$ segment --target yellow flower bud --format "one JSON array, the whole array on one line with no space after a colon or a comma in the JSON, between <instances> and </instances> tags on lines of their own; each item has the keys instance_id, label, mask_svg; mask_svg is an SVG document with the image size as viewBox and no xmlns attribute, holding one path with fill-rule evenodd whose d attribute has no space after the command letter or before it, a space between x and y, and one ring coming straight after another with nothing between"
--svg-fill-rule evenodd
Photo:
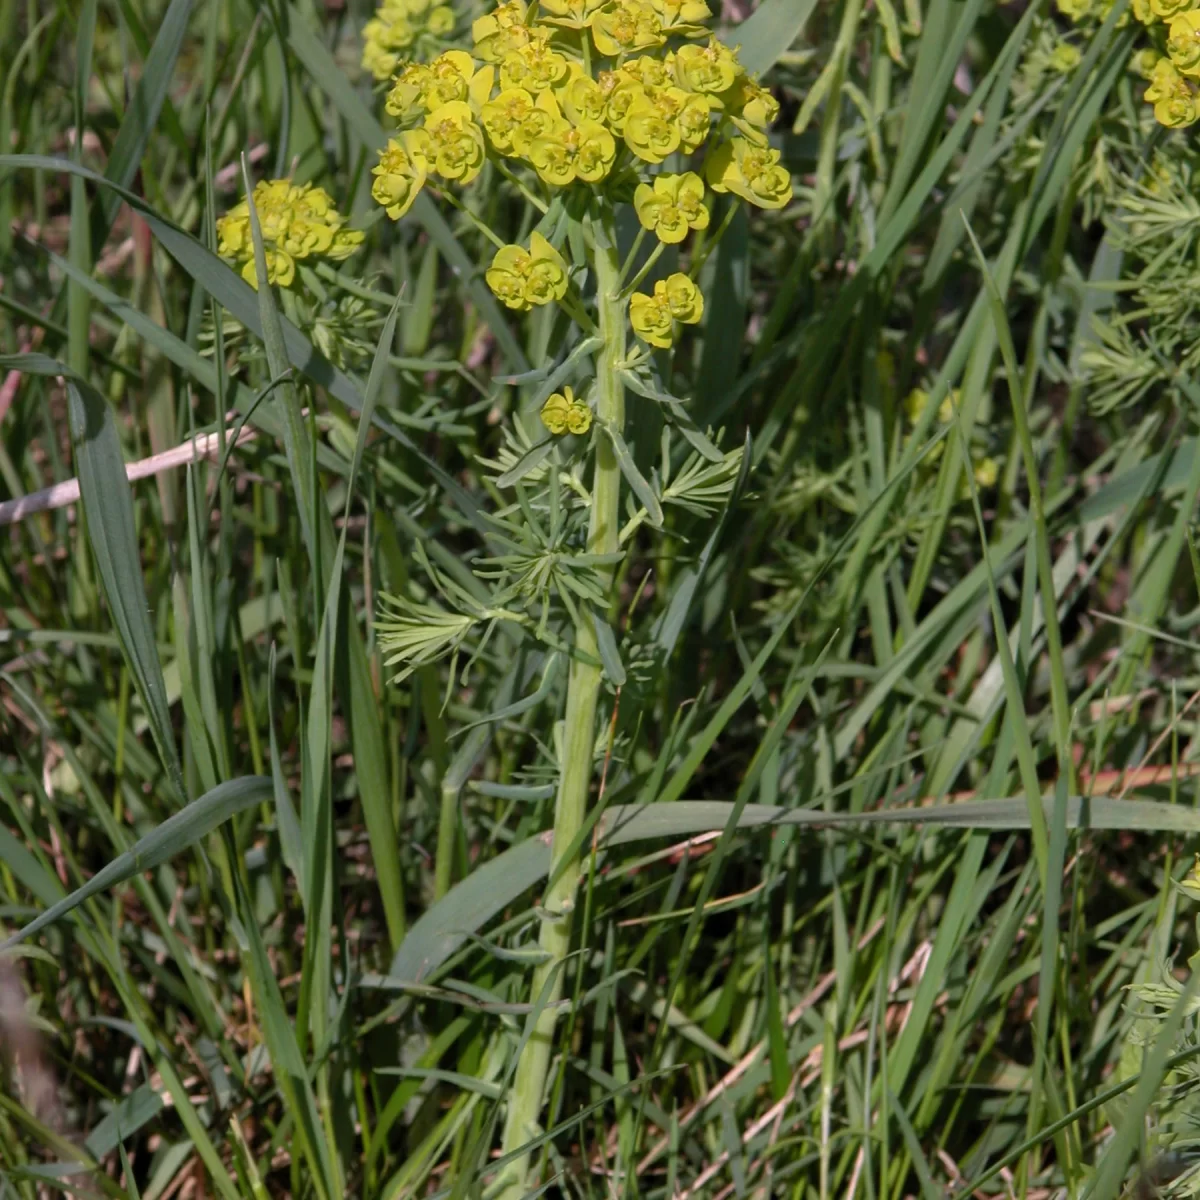
<instances>
[{"instance_id":1,"label":"yellow flower bud","mask_svg":"<svg viewBox=\"0 0 1200 1200\"><path fill-rule=\"evenodd\" d=\"M704 182L693 171L677 175L667 174L657 176L651 185L639 183L634 196L635 211L642 226L653 233L664 243L677 244L683 241L691 229L700 230L709 225L709 212L704 203Z\"/></svg>"}]
</instances>

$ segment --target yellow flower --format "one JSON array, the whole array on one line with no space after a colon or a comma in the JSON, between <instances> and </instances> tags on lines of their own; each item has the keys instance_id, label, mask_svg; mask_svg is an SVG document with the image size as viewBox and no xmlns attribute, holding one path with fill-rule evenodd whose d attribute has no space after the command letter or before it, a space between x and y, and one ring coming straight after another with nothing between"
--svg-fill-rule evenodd
<instances>
[{"instance_id":1,"label":"yellow flower","mask_svg":"<svg viewBox=\"0 0 1200 1200\"><path fill-rule=\"evenodd\" d=\"M1157 19L1167 21L1181 13L1189 11L1195 7L1196 0L1149 0L1150 10Z\"/></svg>"},{"instance_id":2,"label":"yellow flower","mask_svg":"<svg viewBox=\"0 0 1200 1200\"><path fill-rule=\"evenodd\" d=\"M999 476L999 468L996 460L990 457L985 457L978 462L974 469L974 475L977 486L982 489L989 489L995 486Z\"/></svg>"},{"instance_id":3,"label":"yellow flower","mask_svg":"<svg viewBox=\"0 0 1200 1200\"><path fill-rule=\"evenodd\" d=\"M575 163L577 176L586 182L598 182L607 176L613 165L616 155L616 143L611 133L599 121L585 121L579 123L571 135L577 138Z\"/></svg>"},{"instance_id":4,"label":"yellow flower","mask_svg":"<svg viewBox=\"0 0 1200 1200\"><path fill-rule=\"evenodd\" d=\"M574 395L573 389L569 386L565 386L562 393L554 393L547 399L540 412L540 417L543 424L552 435L558 436L568 432L575 435L585 434L590 428L592 423L592 413L588 405Z\"/></svg>"},{"instance_id":5,"label":"yellow flower","mask_svg":"<svg viewBox=\"0 0 1200 1200\"><path fill-rule=\"evenodd\" d=\"M510 88L502 91L482 106L480 119L493 146L502 154L509 154L513 149L513 137L518 128L534 112L534 97L523 88Z\"/></svg>"},{"instance_id":6,"label":"yellow flower","mask_svg":"<svg viewBox=\"0 0 1200 1200\"><path fill-rule=\"evenodd\" d=\"M675 122L680 132L681 146L686 153L692 153L706 140L711 129L711 110L708 99L700 95L690 95L685 101L675 118Z\"/></svg>"},{"instance_id":7,"label":"yellow flower","mask_svg":"<svg viewBox=\"0 0 1200 1200\"><path fill-rule=\"evenodd\" d=\"M766 143L766 132L778 118L780 105L770 91L751 79L744 77L740 80L731 103L730 118L739 131L750 140L762 144Z\"/></svg>"},{"instance_id":8,"label":"yellow flower","mask_svg":"<svg viewBox=\"0 0 1200 1200\"><path fill-rule=\"evenodd\" d=\"M903 402L906 415L911 423L916 424L928 403L928 393L920 388L913 388Z\"/></svg>"},{"instance_id":9,"label":"yellow flower","mask_svg":"<svg viewBox=\"0 0 1200 1200\"><path fill-rule=\"evenodd\" d=\"M1162 58L1156 66L1151 82L1144 95L1145 100L1153 104L1155 117L1163 125L1173 128L1181 128L1194 124L1199 114L1196 102L1196 91L1186 78L1182 77L1168 58Z\"/></svg>"},{"instance_id":10,"label":"yellow flower","mask_svg":"<svg viewBox=\"0 0 1200 1200\"><path fill-rule=\"evenodd\" d=\"M518 245L507 245L498 250L485 276L488 285L495 295L509 307L521 311L562 298L568 287L567 265L561 256L542 235L535 231L532 235L529 251Z\"/></svg>"},{"instance_id":11,"label":"yellow flower","mask_svg":"<svg viewBox=\"0 0 1200 1200\"><path fill-rule=\"evenodd\" d=\"M431 80L432 72L428 64L411 62L406 63L395 80L385 99L385 112L394 117L401 118L419 106L424 107L423 102L425 94Z\"/></svg>"},{"instance_id":12,"label":"yellow flower","mask_svg":"<svg viewBox=\"0 0 1200 1200\"><path fill-rule=\"evenodd\" d=\"M577 436L587 433L592 423L592 411L586 404L579 400L575 400L571 405L567 414L567 424L568 432ZM570 391L569 386L566 391Z\"/></svg>"},{"instance_id":13,"label":"yellow flower","mask_svg":"<svg viewBox=\"0 0 1200 1200\"><path fill-rule=\"evenodd\" d=\"M393 75L403 55L425 34L440 38L452 32L455 22L454 10L446 4L435 4L428 0L383 0L374 18L364 25L362 65L380 82Z\"/></svg>"},{"instance_id":14,"label":"yellow flower","mask_svg":"<svg viewBox=\"0 0 1200 1200\"><path fill-rule=\"evenodd\" d=\"M641 96L635 96L625 117L623 130L626 146L646 162L658 163L678 150L683 139L679 129L679 116L688 100L688 94L678 88L661 88L653 91L643 91ZM708 133L708 111L704 112L704 135ZM689 121L689 131L695 131L695 121Z\"/></svg>"},{"instance_id":15,"label":"yellow flower","mask_svg":"<svg viewBox=\"0 0 1200 1200\"><path fill-rule=\"evenodd\" d=\"M560 86L557 95L562 110L571 121L578 124L584 121L603 121L606 116L608 97L597 82L582 72L582 68L576 63L569 63L569 76Z\"/></svg>"},{"instance_id":16,"label":"yellow flower","mask_svg":"<svg viewBox=\"0 0 1200 1200\"><path fill-rule=\"evenodd\" d=\"M331 245L325 253L327 257L336 261L344 260L357 251L365 238L364 232L360 230L341 229L335 234Z\"/></svg>"},{"instance_id":17,"label":"yellow flower","mask_svg":"<svg viewBox=\"0 0 1200 1200\"><path fill-rule=\"evenodd\" d=\"M387 97L385 108L390 115L402 117L418 107L428 112L456 100L467 100L468 88L474 69L474 62L467 52L450 50L440 55L429 64L408 63L404 68Z\"/></svg>"},{"instance_id":18,"label":"yellow flower","mask_svg":"<svg viewBox=\"0 0 1200 1200\"><path fill-rule=\"evenodd\" d=\"M375 177L371 190L372 197L381 205L392 220L397 220L408 211L425 183L429 168L427 155L429 138L422 130L414 130L401 134L398 138L390 139L387 145L380 153L380 163L371 171Z\"/></svg>"},{"instance_id":19,"label":"yellow flower","mask_svg":"<svg viewBox=\"0 0 1200 1200\"><path fill-rule=\"evenodd\" d=\"M661 281L656 286L654 296L635 291L630 300L630 321L635 334L650 345L664 350L672 345L674 334L674 322L664 290L660 292Z\"/></svg>"},{"instance_id":20,"label":"yellow flower","mask_svg":"<svg viewBox=\"0 0 1200 1200\"><path fill-rule=\"evenodd\" d=\"M556 85L568 77L568 61L565 56L553 49L546 37L535 37L524 46L510 50L503 57L500 64L499 81L501 89L520 87L536 94Z\"/></svg>"},{"instance_id":21,"label":"yellow flower","mask_svg":"<svg viewBox=\"0 0 1200 1200\"><path fill-rule=\"evenodd\" d=\"M524 23L526 12L525 0L510 0L501 4L491 13L475 20L472 26L472 34L476 57L486 62L498 62L510 51L528 43L530 33Z\"/></svg>"},{"instance_id":22,"label":"yellow flower","mask_svg":"<svg viewBox=\"0 0 1200 1200\"><path fill-rule=\"evenodd\" d=\"M713 37L707 46L685 45L675 53L675 70L678 83L686 90L712 96L716 96L732 87L742 70L733 51L719 42Z\"/></svg>"},{"instance_id":23,"label":"yellow flower","mask_svg":"<svg viewBox=\"0 0 1200 1200\"><path fill-rule=\"evenodd\" d=\"M1193 77L1200 76L1200 11L1190 11L1176 16L1170 21L1166 49L1173 64L1182 75Z\"/></svg>"},{"instance_id":24,"label":"yellow flower","mask_svg":"<svg viewBox=\"0 0 1200 1200\"><path fill-rule=\"evenodd\" d=\"M729 142L724 143L708 156L705 166L708 183L715 192L730 192L762 208L777 209L786 205L792 198L792 187L789 173L780 164L780 153L776 150L754 144L742 138L735 137Z\"/></svg>"},{"instance_id":25,"label":"yellow flower","mask_svg":"<svg viewBox=\"0 0 1200 1200\"><path fill-rule=\"evenodd\" d=\"M664 56L642 55L627 60L620 68L619 73L637 82L645 89L653 89L669 87L674 81L674 52L669 52Z\"/></svg>"},{"instance_id":26,"label":"yellow flower","mask_svg":"<svg viewBox=\"0 0 1200 1200\"><path fill-rule=\"evenodd\" d=\"M424 124L424 129L428 136L427 154L431 170L446 179L466 184L471 182L482 168L485 155L483 134L472 113L468 104L463 101L453 101L430 112Z\"/></svg>"},{"instance_id":27,"label":"yellow flower","mask_svg":"<svg viewBox=\"0 0 1200 1200\"><path fill-rule=\"evenodd\" d=\"M672 318L686 324L696 324L702 319L704 308L703 294L694 282L685 274L677 272L655 283L655 297L664 296Z\"/></svg>"},{"instance_id":28,"label":"yellow flower","mask_svg":"<svg viewBox=\"0 0 1200 1200\"><path fill-rule=\"evenodd\" d=\"M615 73L601 73L598 83L600 87L608 92L608 99L606 111L606 122L615 134L623 134L628 117L634 106L640 102L648 102L649 98L646 89L637 81Z\"/></svg>"},{"instance_id":29,"label":"yellow flower","mask_svg":"<svg viewBox=\"0 0 1200 1200\"><path fill-rule=\"evenodd\" d=\"M332 245L335 229L324 223L307 220L303 218L292 218L277 240L280 247L294 258L304 258L314 254L325 254Z\"/></svg>"},{"instance_id":30,"label":"yellow flower","mask_svg":"<svg viewBox=\"0 0 1200 1200\"><path fill-rule=\"evenodd\" d=\"M700 230L709 225L709 212L704 203L705 184L696 173L687 172L679 175L666 174L657 176L651 185L639 183L634 196L634 207L639 220L644 228L654 233L664 243L677 244L683 241L691 229Z\"/></svg>"},{"instance_id":31,"label":"yellow flower","mask_svg":"<svg viewBox=\"0 0 1200 1200\"><path fill-rule=\"evenodd\" d=\"M564 434L567 430L567 418L573 401L568 398L571 390L568 386L563 393L554 393L548 397L540 412L540 419L547 430L553 435L558 436Z\"/></svg>"},{"instance_id":32,"label":"yellow flower","mask_svg":"<svg viewBox=\"0 0 1200 1200\"><path fill-rule=\"evenodd\" d=\"M1050 58L1050 66L1055 70L1064 74L1070 73L1078 64L1081 59L1081 51L1074 45L1063 40L1055 46Z\"/></svg>"},{"instance_id":33,"label":"yellow flower","mask_svg":"<svg viewBox=\"0 0 1200 1200\"><path fill-rule=\"evenodd\" d=\"M582 29L587 27L597 12L606 4L609 0L541 0L539 7L539 19L547 23L574 29Z\"/></svg>"},{"instance_id":34,"label":"yellow flower","mask_svg":"<svg viewBox=\"0 0 1200 1200\"><path fill-rule=\"evenodd\" d=\"M704 33L704 23L710 19L712 14L705 0L649 0L650 5L660 19L664 32L686 36L693 36Z\"/></svg>"},{"instance_id":35,"label":"yellow flower","mask_svg":"<svg viewBox=\"0 0 1200 1200\"><path fill-rule=\"evenodd\" d=\"M640 0L613 0L606 9L594 15L590 25L595 46L600 54L610 57L614 57L661 45L665 42L661 20L650 4Z\"/></svg>"},{"instance_id":36,"label":"yellow flower","mask_svg":"<svg viewBox=\"0 0 1200 1200\"><path fill-rule=\"evenodd\" d=\"M289 288L295 278L295 266L293 258L286 252L282 250L264 249L267 268L268 284ZM241 270L242 277L257 291L257 275L255 258L252 254Z\"/></svg>"},{"instance_id":37,"label":"yellow flower","mask_svg":"<svg viewBox=\"0 0 1200 1200\"><path fill-rule=\"evenodd\" d=\"M528 159L532 151L532 146L537 140L552 138L567 128L567 123L562 116L552 92L547 91L538 96L534 106L527 115L517 125L511 134L511 146L513 153Z\"/></svg>"},{"instance_id":38,"label":"yellow flower","mask_svg":"<svg viewBox=\"0 0 1200 1200\"><path fill-rule=\"evenodd\" d=\"M1093 0L1057 0L1057 7L1059 12L1073 22L1078 23L1089 15L1093 6Z\"/></svg>"},{"instance_id":39,"label":"yellow flower","mask_svg":"<svg viewBox=\"0 0 1200 1200\"><path fill-rule=\"evenodd\" d=\"M607 175L615 160L616 144L610 132L598 122L585 121L575 128L563 120L530 142L527 156L543 181L554 186L566 186L577 177L589 182L597 182Z\"/></svg>"},{"instance_id":40,"label":"yellow flower","mask_svg":"<svg viewBox=\"0 0 1200 1200\"><path fill-rule=\"evenodd\" d=\"M216 227L218 238L218 254L224 258L237 258L252 252L252 245L247 202L243 201L216 221Z\"/></svg>"},{"instance_id":41,"label":"yellow flower","mask_svg":"<svg viewBox=\"0 0 1200 1200\"><path fill-rule=\"evenodd\" d=\"M1155 49L1151 47L1146 47L1134 53L1130 61L1130 70L1147 81L1152 80L1157 63L1164 57Z\"/></svg>"}]
</instances>

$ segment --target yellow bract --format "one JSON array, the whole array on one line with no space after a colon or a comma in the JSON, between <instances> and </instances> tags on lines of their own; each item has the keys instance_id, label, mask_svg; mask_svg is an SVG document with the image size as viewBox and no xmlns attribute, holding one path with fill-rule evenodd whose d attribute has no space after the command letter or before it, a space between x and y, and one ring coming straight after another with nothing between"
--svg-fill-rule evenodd
<instances>
[{"instance_id":1,"label":"yellow bract","mask_svg":"<svg viewBox=\"0 0 1200 1200\"><path fill-rule=\"evenodd\" d=\"M295 279L295 260L316 256L340 260L352 254L363 240L362 232L343 229L344 222L325 189L309 184L296 185L289 179L258 182L252 194L263 239L269 283L288 288ZM253 286L258 286L248 203L243 201L217 220L218 254L240 265L242 276Z\"/></svg>"},{"instance_id":2,"label":"yellow bract","mask_svg":"<svg viewBox=\"0 0 1200 1200\"><path fill-rule=\"evenodd\" d=\"M558 436L568 432L575 435L585 434L590 428L592 423L592 412L586 403L575 397L571 386L565 386L562 393L554 393L547 399L540 412L540 418L543 424L552 435Z\"/></svg>"},{"instance_id":3,"label":"yellow bract","mask_svg":"<svg viewBox=\"0 0 1200 1200\"><path fill-rule=\"evenodd\" d=\"M485 276L488 286L499 299L509 307L521 311L560 299L565 295L569 282L566 262L542 235L535 230L528 250L518 245L507 245L498 250Z\"/></svg>"},{"instance_id":4,"label":"yellow bract","mask_svg":"<svg viewBox=\"0 0 1200 1200\"><path fill-rule=\"evenodd\" d=\"M635 191L634 206L641 225L667 244L677 244L683 241L690 230L706 229L709 222L709 212L704 203L705 186L699 176L692 172L675 175L667 174L656 176L652 186L640 183Z\"/></svg>"}]
</instances>

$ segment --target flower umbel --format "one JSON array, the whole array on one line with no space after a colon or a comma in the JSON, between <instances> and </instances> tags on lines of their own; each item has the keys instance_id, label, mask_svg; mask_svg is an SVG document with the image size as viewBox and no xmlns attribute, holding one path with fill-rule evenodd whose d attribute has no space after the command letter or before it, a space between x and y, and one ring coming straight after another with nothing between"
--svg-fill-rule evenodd
<instances>
[{"instance_id":1,"label":"flower umbel","mask_svg":"<svg viewBox=\"0 0 1200 1200\"><path fill-rule=\"evenodd\" d=\"M345 221L324 189L310 184L297 185L288 179L259 182L254 188L253 199L263 238L269 284L289 288L295 280L296 261L311 257L341 260L354 253L363 240L363 232L344 228ZM238 266L244 279L257 288L257 275L247 202L243 201L217 220L218 254Z\"/></svg>"}]
</instances>

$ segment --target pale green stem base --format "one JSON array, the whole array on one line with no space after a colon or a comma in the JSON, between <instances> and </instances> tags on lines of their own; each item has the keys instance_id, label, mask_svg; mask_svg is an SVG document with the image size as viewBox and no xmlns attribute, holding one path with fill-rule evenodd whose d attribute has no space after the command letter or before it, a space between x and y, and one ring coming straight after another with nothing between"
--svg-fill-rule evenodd
<instances>
[{"instance_id":1,"label":"pale green stem base","mask_svg":"<svg viewBox=\"0 0 1200 1200\"><path fill-rule=\"evenodd\" d=\"M501 1153L512 1153L539 1133L544 1093L559 1012L553 1005L562 997L565 971L563 961L569 951L575 895L580 873L580 859L577 849L565 864L558 858L551 871L558 876L543 898L543 907L552 915L543 921L539 943L549 959L533 973L531 1003L545 1003L516 1068ZM575 646L581 657L571 661L564 726L562 774L556 801L553 843L557 854L566 851L578 836L586 814L592 772L596 713L603 669L582 659L598 660L599 654L590 612L585 609L575 630ZM597 365L597 421L621 432L624 422L624 391L617 370L625 355L625 305L620 299L620 265L614 243L610 248L594 247L600 335L605 342ZM617 550L621 473L610 439L599 433L596 438L596 462L588 543L589 553L610 553ZM498 1200L521 1200L535 1185L529 1179L530 1155L526 1152L507 1167ZM604 230L605 240L611 240L611 230Z\"/></svg>"}]
</instances>

